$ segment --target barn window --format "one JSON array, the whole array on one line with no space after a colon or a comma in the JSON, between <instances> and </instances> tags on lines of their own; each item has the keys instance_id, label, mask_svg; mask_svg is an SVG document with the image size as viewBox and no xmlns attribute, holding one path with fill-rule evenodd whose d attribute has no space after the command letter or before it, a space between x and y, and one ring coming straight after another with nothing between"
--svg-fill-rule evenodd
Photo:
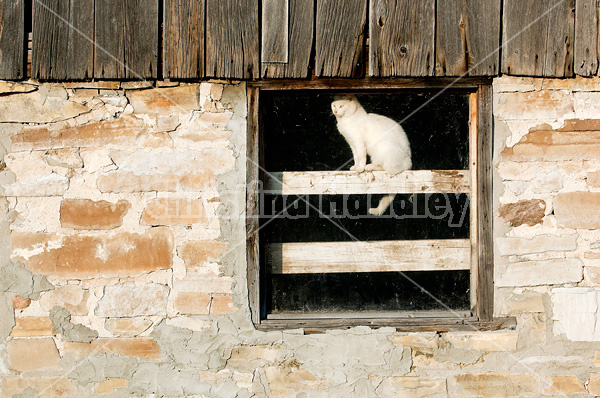
<instances>
[{"instance_id":1,"label":"barn window","mask_svg":"<svg viewBox=\"0 0 600 398\"><path fill-rule=\"evenodd\" d=\"M349 327L358 325L391 326L407 330L449 330L478 327L492 323L491 182L491 89L487 81L461 81L458 85L436 80L416 84L404 81L381 83L362 82L328 83L303 82L287 83L260 82L249 86L247 212L249 293L253 322L260 328L314 328ZM392 176L384 172L349 172L353 152L338 131L330 106L335 95L354 94L367 111L387 116L401 123L411 142L413 169ZM391 206L381 217L367 213L385 194L396 194Z\"/></svg>"}]
</instances>

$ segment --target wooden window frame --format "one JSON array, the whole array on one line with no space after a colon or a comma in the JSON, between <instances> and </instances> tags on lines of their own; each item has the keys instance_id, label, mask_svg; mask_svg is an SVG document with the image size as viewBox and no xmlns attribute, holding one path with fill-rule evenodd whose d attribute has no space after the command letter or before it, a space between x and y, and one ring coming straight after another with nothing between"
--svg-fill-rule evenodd
<instances>
[{"instance_id":1,"label":"wooden window frame","mask_svg":"<svg viewBox=\"0 0 600 398\"><path fill-rule=\"evenodd\" d=\"M437 78L433 79L328 79L297 81L262 81L247 83L248 112L247 123L247 189L246 193L247 277L250 309L252 322L258 330L304 329L305 333L359 326L382 327L394 327L399 331L492 330L515 327L515 318L493 318L493 274L492 143L493 139L492 120L492 94L491 79L472 78L454 79ZM259 113L259 95L263 91L303 90L394 91L417 89L434 89L444 91L449 88L470 93L470 172L471 182L477 185L471 189L471 202L477 205L471 216L471 272L476 274L471 280L471 310L461 318L450 312L438 311L434 312L372 313L359 318L330 315L318 316L305 315L282 316L275 319L261 319L260 274L258 234L259 228L259 179L261 175L258 165L263 164L260 148L261 132Z\"/></svg>"}]
</instances>

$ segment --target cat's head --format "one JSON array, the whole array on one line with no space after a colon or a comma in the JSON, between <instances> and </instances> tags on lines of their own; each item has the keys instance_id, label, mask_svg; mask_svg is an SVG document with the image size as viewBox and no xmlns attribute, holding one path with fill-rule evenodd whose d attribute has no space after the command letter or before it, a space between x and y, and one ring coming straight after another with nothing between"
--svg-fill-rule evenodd
<instances>
[{"instance_id":1,"label":"cat's head","mask_svg":"<svg viewBox=\"0 0 600 398\"><path fill-rule=\"evenodd\" d=\"M343 96L335 97L331 105L333 114L338 118L340 118L354 114L360 106L355 96L353 95L347 95Z\"/></svg>"}]
</instances>

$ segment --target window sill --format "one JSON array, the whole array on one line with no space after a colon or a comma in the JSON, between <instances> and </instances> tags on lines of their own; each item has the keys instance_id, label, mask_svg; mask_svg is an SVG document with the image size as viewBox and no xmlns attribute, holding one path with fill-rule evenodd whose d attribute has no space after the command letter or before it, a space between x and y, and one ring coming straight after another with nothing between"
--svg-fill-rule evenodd
<instances>
[{"instance_id":1,"label":"window sill","mask_svg":"<svg viewBox=\"0 0 600 398\"><path fill-rule=\"evenodd\" d=\"M474 317L464 318L435 317L435 318L391 319L369 319L365 318L343 319L333 319L329 318L313 319L294 319L264 320L255 327L259 330L266 331L293 329L304 329L304 334L311 334L324 333L328 330L338 329L347 329L359 326L367 326L375 329L385 327L393 327L399 332L439 332L462 331L490 331L504 329L514 330L516 327L516 319L513 317L501 318L495 318L490 321L481 321Z\"/></svg>"}]
</instances>

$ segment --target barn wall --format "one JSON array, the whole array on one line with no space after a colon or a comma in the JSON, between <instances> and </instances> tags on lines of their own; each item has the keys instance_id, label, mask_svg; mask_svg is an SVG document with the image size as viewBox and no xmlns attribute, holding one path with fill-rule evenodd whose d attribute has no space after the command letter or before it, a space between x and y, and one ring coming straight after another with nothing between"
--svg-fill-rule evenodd
<instances>
[{"instance_id":1,"label":"barn wall","mask_svg":"<svg viewBox=\"0 0 600 398\"><path fill-rule=\"evenodd\" d=\"M368 326L307 336L300 330L260 332L253 328L248 307L245 255L245 184L246 100L244 84L210 83L176 85L159 82L156 89L140 83L0 84L0 132L2 207L0 222L0 396L85 397L89 396L306 397L485 397L600 396L599 310L600 259L600 128L598 79L561 80L501 78L494 81L495 149L495 316L516 316L517 329L490 332L400 333L391 328L372 330Z\"/></svg>"}]
</instances>

